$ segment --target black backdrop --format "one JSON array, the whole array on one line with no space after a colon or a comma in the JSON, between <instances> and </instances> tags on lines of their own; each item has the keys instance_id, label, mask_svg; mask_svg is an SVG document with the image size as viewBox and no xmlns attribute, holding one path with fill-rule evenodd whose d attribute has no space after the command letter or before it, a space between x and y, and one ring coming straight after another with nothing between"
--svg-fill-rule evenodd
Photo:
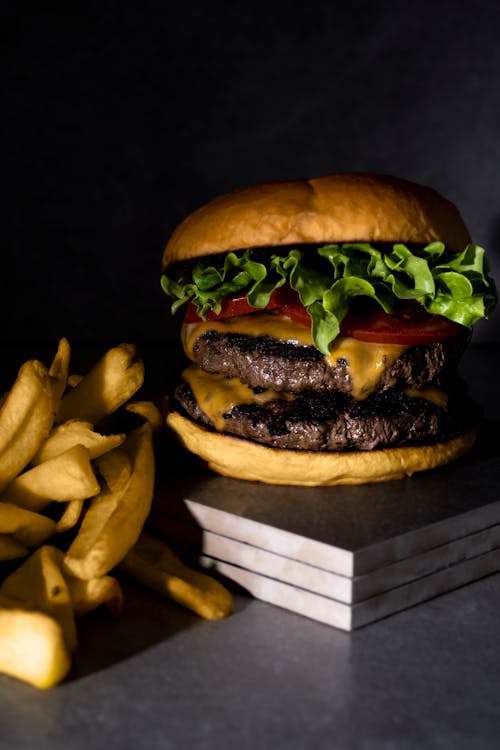
<instances>
[{"instance_id":1,"label":"black backdrop","mask_svg":"<svg viewBox=\"0 0 500 750\"><path fill-rule=\"evenodd\" d=\"M396 0L307 3L103 2L66 3L63 11L50 4L12 3L2 14L0 31L4 53L2 103L2 342L53 342L63 334L73 343L133 341L152 343L174 338L178 322L170 320L169 305L159 286L160 256L169 234L184 215L217 194L260 181L360 170L391 173L435 186L459 205L475 240L487 248L498 278L500 265L500 7L498 2L403 2ZM498 314L477 328L476 341L498 341Z\"/></svg>"}]
</instances>

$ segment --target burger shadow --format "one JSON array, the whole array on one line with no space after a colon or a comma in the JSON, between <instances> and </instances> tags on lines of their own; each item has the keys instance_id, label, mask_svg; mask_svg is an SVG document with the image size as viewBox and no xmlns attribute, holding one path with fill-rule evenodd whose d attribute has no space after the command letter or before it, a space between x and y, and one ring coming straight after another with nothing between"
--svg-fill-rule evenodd
<instances>
[{"instance_id":1,"label":"burger shadow","mask_svg":"<svg viewBox=\"0 0 500 750\"><path fill-rule=\"evenodd\" d=\"M114 618L103 608L89 614L78 622L78 644L68 682L79 680L89 675L109 668L166 641L173 639L180 633L189 629L222 626L220 622L212 623L203 619L188 609L167 598L155 594L120 571L114 572L122 587L124 598L122 614ZM202 467L186 452L168 438L162 436L156 444L157 462L155 495L151 515L144 529L164 540L187 565L202 570L223 584L233 595L233 610L229 617L236 616L248 606L250 599L246 591L232 581L227 580L212 568L199 565L199 558L203 551L203 532L183 501L199 484L207 481L207 476ZM175 535L170 534L165 520L173 515L190 529L189 546L184 546Z\"/></svg>"}]
</instances>

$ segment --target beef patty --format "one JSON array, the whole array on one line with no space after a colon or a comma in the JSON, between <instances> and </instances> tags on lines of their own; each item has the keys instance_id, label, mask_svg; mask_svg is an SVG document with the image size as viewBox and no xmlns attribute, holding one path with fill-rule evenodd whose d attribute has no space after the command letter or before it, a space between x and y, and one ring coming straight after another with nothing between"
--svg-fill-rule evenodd
<instances>
[{"instance_id":1,"label":"beef patty","mask_svg":"<svg viewBox=\"0 0 500 750\"><path fill-rule=\"evenodd\" d=\"M475 423L478 417L473 404L462 395L456 399L457 407L444 409L425 399L407 396L404 392L392 390L376 394L362 401L357 401L342 393L301 392L292 400L275 399L263 405L251 404L236 405L225 416L224 432L274 447L316 451L369 450L400 446L436 443L449 438ZM213 426L209 418L200 408L188 384L183 382L177 389L176 398L190 418L209 426Z\"/></svg>"},{"instance_id":2,"label":"beef patty","mask_svg":"<svg viewBox=\"0 0 500 750\"><path fill-rule=\"evenodd\" d=\"M259 388L293 392L306 390L323 391L338 391L348 394L353 390L347 363L341 360L329 364L322 353L313 346L294 345L265 336L257 337L239 334L208 331L197 339L193 348L193 360L204 370L210 373L219 373L229 377L237 377L252 388ZM383 374L376 390L381 392L394 388L420 389L430 385L444 385L452 374L456 374L457 365L466 345L466 339L459 339L450 342L413 346L406 350Z\"/></svg>"}]
</instances>

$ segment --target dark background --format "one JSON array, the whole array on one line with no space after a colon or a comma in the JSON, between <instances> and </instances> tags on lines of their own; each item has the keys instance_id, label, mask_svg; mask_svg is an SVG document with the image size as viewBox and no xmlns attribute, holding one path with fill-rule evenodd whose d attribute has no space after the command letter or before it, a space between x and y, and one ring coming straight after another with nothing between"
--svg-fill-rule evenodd
<instances>
[{"instance_id":1,"label":"dark background","mask_svg":"<svg viewBox=\"0 0 500 750\"><path fill-rule=\"evenodd\" d=\"M143 2L66 3L63 10L14 2L2 14L0 31L4 53L2 99L2 343L35 341L52 344L63 334L74 344L129 340L152 344L174 338L179 322L170 320L169 303L159 286L161 252L172 229L188 213L217 194L262 181L358 170L391 173L436 187L459 205L475 241L487 248L495 274L500 278L500 7L498 2L354 2L291 3ZM478 324L475 340L482 344L499 340L497 314L486 324Z\"/></svg>"}]
</instances>

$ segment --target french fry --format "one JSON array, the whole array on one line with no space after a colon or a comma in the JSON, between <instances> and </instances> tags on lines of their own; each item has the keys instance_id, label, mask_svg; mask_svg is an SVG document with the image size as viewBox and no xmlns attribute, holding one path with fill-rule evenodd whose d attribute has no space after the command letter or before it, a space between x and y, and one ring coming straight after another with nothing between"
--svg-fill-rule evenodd
<instances>
[{"instance_id":1,"label":"french fry","mask_svg":"<svg viewBox=\"0 0 500 750\"><path fill-rule=\"evenodd\" d=\"M132 470L126 482L113 485L119 489L105 488L91 503L86 513L76 537L70 546L64 559L64 564L67 571L78 578L86 580L105 575L120 562L138 539L150 509L153 497L154 477L154 458L151 425L146 424L131 432L123 445L116 450L120 452L126 451L132 463ZM109 457L110 452L101 458Z\"/></svg>"},{"instance_id":2,"label":"french fry","mask_svg":"<svg viewBox=\"0 0 500 750\"><path fill-rule=\"evenodd\" d=\"M36 547L47 541L54 533L56 529L56 523L52 520L43 515L19 507L9 503L0 502L0 534L11 534L18 542L27 547Z\"/></svg>"},{"instance_id":3,"label":"french fry","mask_svg":"<svg viewBox=\"0 0 500 750\"><path fill-rule=\"evenodd\" d=\"M232 596L219 582L207 575L187 567L169 547L160 540L143 533L138 542L126 556L120 566L124 572L163 596L167 596L206 619L213 620L222 618L228 615L232 608Z\"/></svg>"},{"instance_id":4,"label":"french fry","mask_svg":"<svg viewBox=\"0 0 500 750\"><path fill-rule=\"evenodd\" d=\"M22 609L40 611L54 617L61 626L66 644L70 652L75 649L77 639L73 608L68 587L62 571L62 563L63 553L54 547L46 545L36 550L25 562L5 579L0 589L2 593L17 603L18 608Z\"/></svg>"},{"instance_id":5,"label":"french fry","mask_svg":"<svg viewBox=\"0 0 500 750\"><path fill-rule=\"evenodd\" d=\"M76 374L72 373L74 374L69 374L68 377L67 384L72 388L76 387L83 379L84 377L85 376L80 374Z\"/></svg>"},{"instance_id":6,"label":"french fry","mask_svg":"<svg viewBox=\"0 0 500 750\"><path fill-rule=\"evenodd\" d=\"M30 360L20 367L15 383L0 409L0 493L26 467L48 435L53 422L53 397L50 379L46 367L36 360Z\"/></svg>"},{"instance_id":7,"label":"french fry","mask_svg":"<svg viewBox=\"0 0 500 750\"><path fill-rule=\"evenodd\" d=\"M78 534L70 546L64 559L64 564L67 571L76 577L86 580L103 576L119 563L137 540L150 509L152 499L154 482L154 459L151 426L147 423L131 433L123 445L116 450L120 452L126 451L132 463L132 470L127 480L116 490L107 487L92 501L81 524ZM112 455L111 453L101 457L103 459Z\"/></svg>"},{"instance_id":8,"label":"french fry","mask_svg":"<svg viewBox=\"0 0 500 750\"><path fill-rule=\"evenodd\" d=\"M124 407L126 411L137 415L141 417L146 421L150 423L154 434L160 431L163 425L163 420L160 411L152 401L133 401L128 403Z\"/></svg>"},{"instance_id":9,"label":"french fry","mask_svg":"<svg viewBox=\"0 0 500 750\"><path fill-rule=\"evenodd\" d=\"M7 561L25 557L29 555L29 549L7 534L0 534L0 561Z\"/></svg>"},{"instance_id":10,"label":"french fry","mask_svg":"<svg viewBox=\"0 0 500 750\"><path fill-rule=\"evenodd\" d=\"M82 616L96 609L100 606L105 605L110 613L114 616L118 616L121 612L123 607L123 593L120 585L117 579L111 576L105 576L88 580L79 579L73 576L67 575L66 577L76 618Z\"/></svg>"},{"instance_id":11,"label":"french fry","mask_svg":"<svg viewBox=\"0 0 500 750\"><path fill-rule=\"evenodd\" d=\"M59 683L67 674L71 665L71 658L59 623L52 617L41 612L29 611L22 609L0 609L0 671L42 689L49 688Z\"/></svg>"},{"instance_id":12,"label":"french fry","mask_svg":"<svg viewBox=\"0 0 500 750\"><path fill-rule=\"evenodd\" d=\"M43 509L52 501L64 501L85 499L97 495L101 489L90 464L89 451L83 446L77 445L64 453L25 472L13 480L3 495L1 499L36 512Z\"/></svg>"},{"instance_id":13,"label":"french fry","mask_svg":"<svg viewBox=\"0 0 500 750\"><path fill-rule=\"evenodd\" d=\"M103 435L93 430L93 425L89 422L77 420L70 420L55 427L32 460L32 464L36 465L52 459L78 444L83 445L88 449L90 458L92 460L122 444L125 439L126 434L108 435Z\"/></svg>"},{"instance_id":14,"label":"french fry","mask_svg":"<svg viewBox=\"0 0 500 750\"><path fill-rule=\"evenodd\" d=\"M125 489L130 479L133 468L132 459L124 446L107 453L96 460L97 469L101 477L104 479L109 490L116 494Z\"/></svg>"},{"instance_id":15,"label":"french fry","mask_svg":"<svg viewBox=\"0 0 500 750\"><path fill-rule=\"evenodd\" d=\"M84 504L84 500L73 500L68 502L61 516L56 524L56 530L59 534L65 532L77 525L82 513Z\"/></svg>"},{"instance_id":16,"label":"french fry","mask_svg":"<svg viewBox=\"0 0 500 750\"><path fill-rule=\"evenodd\" d=\"M66 388L69 368L71 351L70 346L66 338L61 338L59 342L57 351L49 369L49 375L51 382L53 396L54 410L57 410L58 406Z\"/></svg>"},{"instance_id":17,"label":"french fry","mask_svg":"<svg viewBox=\"0 0 500 750\"><path fill-rule=\"evenodd\" d=\"M86 376L69 374L71 350L67 339L61 338L49 369L35 359L22 365L12 388L0 398L0 560L20 561L0 586L0 670L42 688L58 684L68 672L77 640L75 619L103 605L116 616L123 608L123 594L119 581L108 573L125 558L149 584L211 619L223 616L231 609L231 596L217 582L184 566L172 552L162 552L158 569L143 555L144 541L133 550L150 510L154 485L154 457L152 435L160 429L164 420L158 408L150 401L129 401L143 384L144 368L134 345L122 344L107 351ZM76 528L76 534L66 552L46 543L51 536ZM61 512L57 521L39 512L53 502L60 502ZM127 434L108 434L122 420L124 432L140 422L144 423ZM65 537L58 536L58 544L64 544ZM119 409L118 422L112 415ZM141 418L127 417L126 412Z\"/></svg>"},{"instance_id":18,"label":"french fry","mask_svg":"<svg viewBox=\"0 0 500 750\"><path fill-rule=\"evenodd\" d=\"M66 394L61 402L57 417L57 422L64 422L72 418L76 418L89 421L95 425L105 417L113 412L129 400L142 385L144 377L144 367L142 361L138 358L136 346L129 344L122 344L107 351L78 385Z\"/></svg>"}]
</instances>

